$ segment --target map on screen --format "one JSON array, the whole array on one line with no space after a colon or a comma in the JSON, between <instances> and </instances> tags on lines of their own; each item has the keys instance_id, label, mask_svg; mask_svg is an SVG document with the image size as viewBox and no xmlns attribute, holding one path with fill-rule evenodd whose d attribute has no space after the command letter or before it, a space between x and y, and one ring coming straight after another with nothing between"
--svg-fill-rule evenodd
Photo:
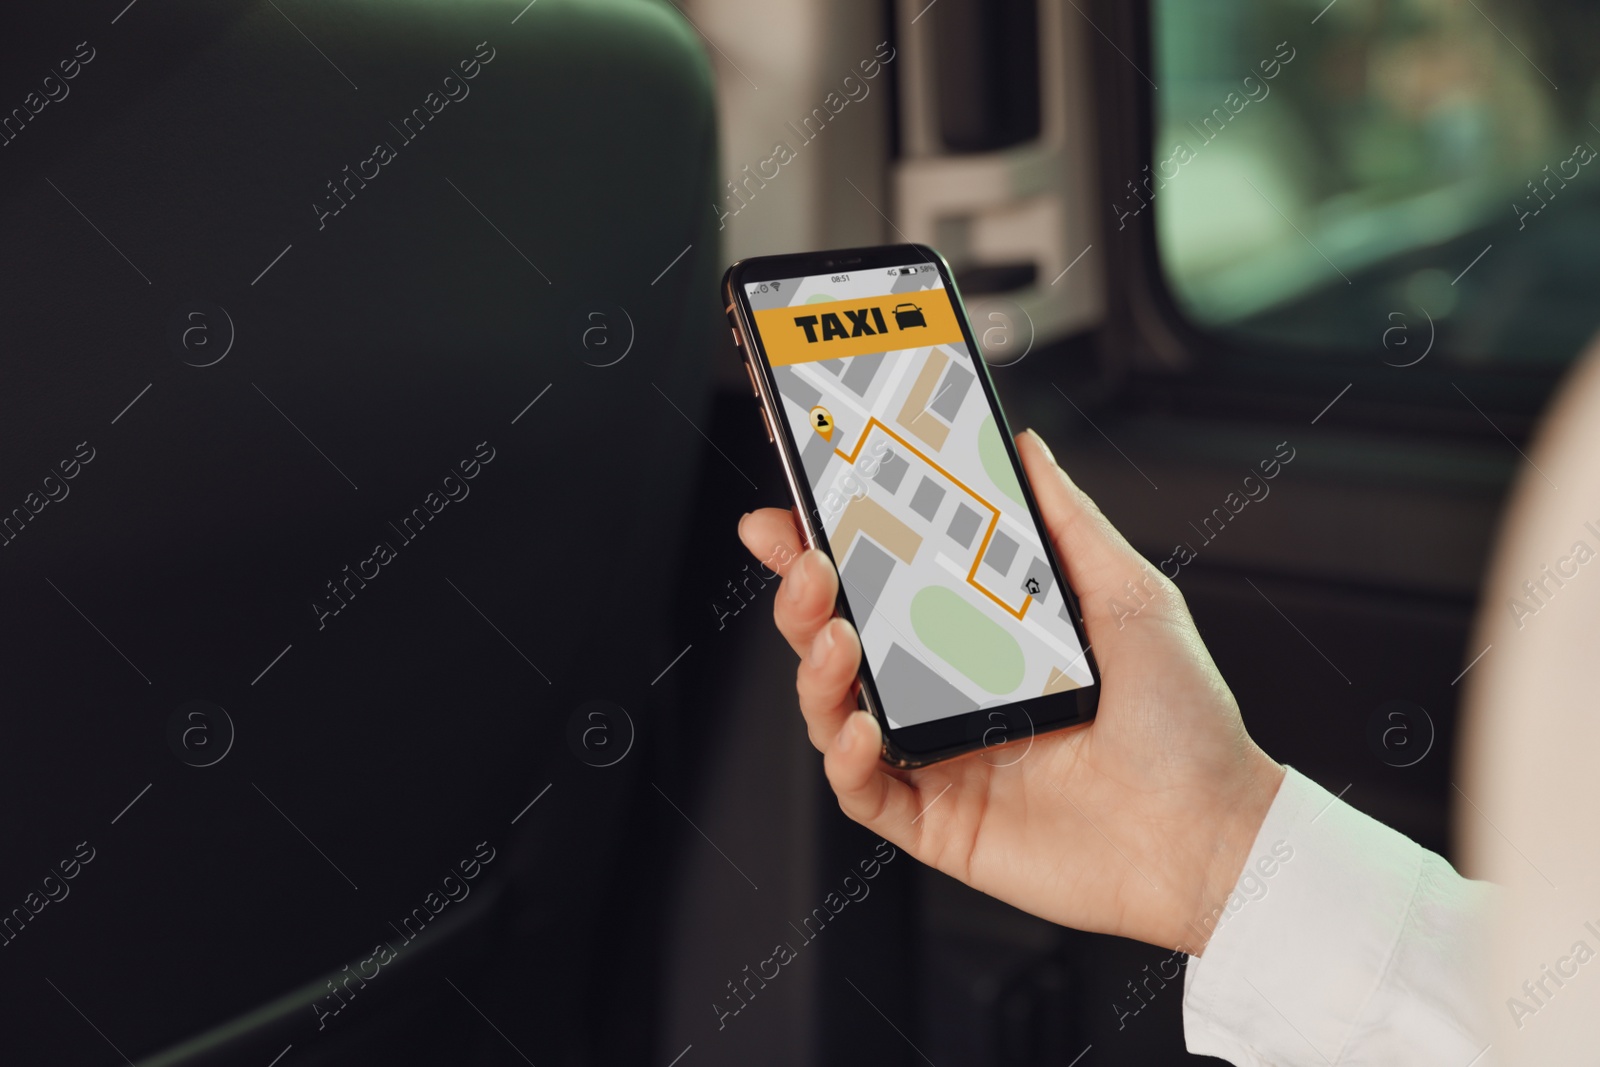
<instances>
[{"instance_id":1,"label":"map on screen","mask_svg":"<svg viewBox=\"0 0 1600 1067\"><path fill-rule=\"evenodd\" d=\"M754 322L777 384L784 419L793 435L887 719L898 728L1091 685L1095 682L1024 497L941 275L932 263L747 284Z\"/></svg>"}]
</instances>

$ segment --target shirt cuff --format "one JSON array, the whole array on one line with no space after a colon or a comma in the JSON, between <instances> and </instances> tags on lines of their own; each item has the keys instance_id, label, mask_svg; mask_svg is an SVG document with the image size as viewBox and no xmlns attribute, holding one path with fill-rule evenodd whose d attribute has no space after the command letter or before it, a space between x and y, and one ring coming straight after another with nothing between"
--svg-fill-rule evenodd
<instances>
[{"instance_id":1,"label":"shirt cuff","mask_svg":"<svg viewBox=\"0 0 1600 1067\"><path fill-rule=\"evenodd\" d=\"M1424 865L1425 850L1401 834L1355 810L1294 769L1289 767L1231 897L1215 914L1214 930L1202 956L1189 959L1184 982L1183 1017L1188 1052L1219 1057L1244 1066L1338 1062L1367 1004L1377 990L1404 928Z\"/></svg>"}]
</instances>

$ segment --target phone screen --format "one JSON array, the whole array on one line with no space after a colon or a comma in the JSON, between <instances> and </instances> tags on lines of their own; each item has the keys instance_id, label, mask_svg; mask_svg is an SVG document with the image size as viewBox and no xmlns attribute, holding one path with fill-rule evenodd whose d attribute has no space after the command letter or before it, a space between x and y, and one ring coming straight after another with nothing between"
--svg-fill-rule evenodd
<instances>
[{"instance_id":1,"label":"phone screen","mask_svg":"<svg viewBox=\"0 0 1600 1067\"><path fill-rule=\"evenodd\" d=\"M781 400L781 410L812 492L816 520L837 563L844 595L890 727L901 728L1092 685L1094 679L996 418L942 275L931 261L745 284L745 294Z\"/></svg>"}]
</instances>

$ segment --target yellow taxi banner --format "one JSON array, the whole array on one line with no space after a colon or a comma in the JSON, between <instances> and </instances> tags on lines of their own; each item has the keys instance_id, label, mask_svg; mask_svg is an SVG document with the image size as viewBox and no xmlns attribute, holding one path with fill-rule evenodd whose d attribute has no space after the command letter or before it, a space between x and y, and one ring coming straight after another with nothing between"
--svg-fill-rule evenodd
<instances>
[{"instance_id":1,"label":"yellow taxi banner","mask_svg":"<svg viewBox=\"0 0 1600 1067\"><path fill-rule=\"evenodd\" d=\"M806 304L754 311L755 324L772 366L779 366L941 344L962 343L963 335L947 291L942 288L881 296Z\"/></svg>"}]
</instances>

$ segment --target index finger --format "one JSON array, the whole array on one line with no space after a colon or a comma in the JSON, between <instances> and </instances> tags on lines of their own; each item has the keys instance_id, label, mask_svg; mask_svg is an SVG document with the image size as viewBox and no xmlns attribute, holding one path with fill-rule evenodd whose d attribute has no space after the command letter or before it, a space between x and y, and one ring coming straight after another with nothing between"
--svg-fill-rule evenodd
<instances>
[{"instance_id":1,"label":"index finger","mask_svg":"<svg viewBox=\"0 0 1600 1067\"><path fill-rule=\"evenodd\" d=\"M1067 579L1078 597L1090 628L1112 616L1106 605L1121 595L1126 583L1137 581L1148 590L1168 587L1172 583L1135 550L1083 490L1078 487L1056 461L1042 439L1032 429L1016 435L1017 448L1047 530L1058 551Z\"/></svg>"}]
</instances>

